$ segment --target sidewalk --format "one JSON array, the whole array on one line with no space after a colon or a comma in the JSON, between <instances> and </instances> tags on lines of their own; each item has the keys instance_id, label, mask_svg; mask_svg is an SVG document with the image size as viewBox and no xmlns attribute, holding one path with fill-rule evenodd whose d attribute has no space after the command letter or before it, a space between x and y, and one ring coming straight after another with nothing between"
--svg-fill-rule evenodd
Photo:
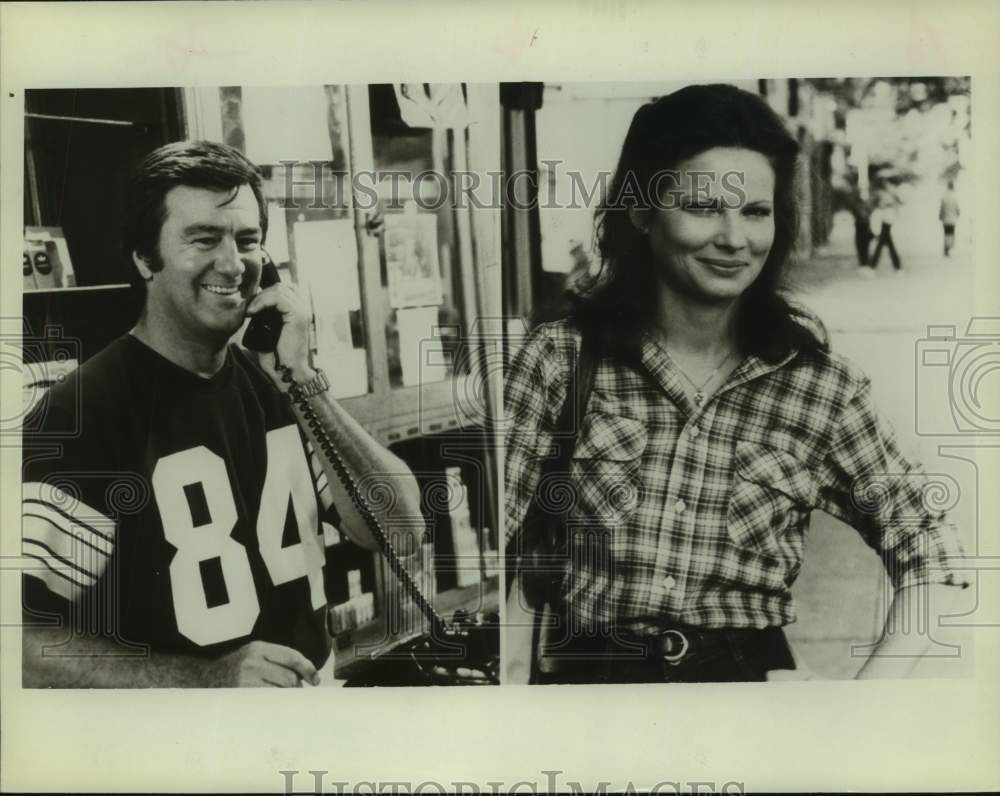
<instances>
[{"instance_id":1,"label":"sidewalk","mask_svg":"<svg viewBox=\"0 0 1000 796\"><path fill-rule=\"evenodd\" d=\"M897 432L903 451L923 461L929 472L947 471L937 451L937 440L915 434L917 368L915 356L917 342L926 337L928 325L955 325L960 336L965 330L974 307L973 262L968 247L945 259L941 253L900 250L903 272L894 273L886 251L873 277L860 274L850 237L846 241L841 228L839 236L827 250L793 268L794 296L815 312L827 325L833 349L851 359L870 376L875 403ZM794 588L799 620L786 630L796 652L818 675L827 678L851 678L864 661L863 650L851 653L851 646L872 641L880 629L888 599L883 590L883 568L878 558L853 529L818 511L813 517L803 570ZM964 515L971 507L960 506Z\"/></svg>"}]
</instances>

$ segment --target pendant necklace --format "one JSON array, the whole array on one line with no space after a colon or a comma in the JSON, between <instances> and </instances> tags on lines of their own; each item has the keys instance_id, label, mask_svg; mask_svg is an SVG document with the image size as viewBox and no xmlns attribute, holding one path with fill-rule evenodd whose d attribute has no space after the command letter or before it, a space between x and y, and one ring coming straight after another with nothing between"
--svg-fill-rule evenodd
<instances>
[{"instance_id":1,"label":"pendant necklace","mask_svg":"<svg viewBox=\"0 0 1000 796\"><path fill-rule=\"evenodd\" d=\"M713 380L717 376L719 372L734 356L734 352L730 352L715 368L703 382L701 385L696 384L684 371L678 364L674 358L670 357L671 360L680 374L691 386L696 391L693 400L696 406L700 407L706 399L705 389Z\"/></svg>"}]
</instances>

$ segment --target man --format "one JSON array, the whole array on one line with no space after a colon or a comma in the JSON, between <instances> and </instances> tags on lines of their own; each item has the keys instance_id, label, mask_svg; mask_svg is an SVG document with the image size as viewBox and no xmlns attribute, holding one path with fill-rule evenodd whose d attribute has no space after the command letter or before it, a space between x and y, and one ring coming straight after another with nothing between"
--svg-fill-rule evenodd
<instances>
[{"instance_id":1,"label":"man","mask_svg":"<svg viewBox=\"0 0 1000 796\"><path fill-rule=\"evenodd\" d=\"M267 216L258 171L237 149L208 142L179 142L157 149L141 163L126 200L125 244L145 289L145 304L136 327L82 365L65 383L53 387L25 428L41 428L44 436L25 434L22 550L38 564L25 578L24 685L29 686L291 686L318 682L320 669L330 656L331 640L326 628L326 547L335 539L323 519L337 523L356 543L379 549L302 413L309 408L355 478L378 473L395 492L395 507L381 515L384 525L412 539L423 528L416 481L403 463L375 442L330 396L325 375L311 367L308 343L309 316L292 285L284 282L259 290ZM282 319L275 352L254 357L230 341L246 319L270 309ZM39 446L54 436L59 445L55 452Z\"/></svg>"}]
</instances>

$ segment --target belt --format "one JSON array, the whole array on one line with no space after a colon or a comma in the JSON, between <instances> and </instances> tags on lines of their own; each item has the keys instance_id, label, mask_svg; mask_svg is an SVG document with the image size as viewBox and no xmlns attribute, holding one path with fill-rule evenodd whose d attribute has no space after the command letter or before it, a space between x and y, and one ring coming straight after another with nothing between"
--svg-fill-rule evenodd
<instances>
[{"instance_id":1,"label":"belt","mask_svg":"<svg viewBox=\"0 0 1000 796\"><path fill-rule=\"evenodd\" d=\"M671 627L662 629L653 635L627 637L623 640L633 644L646 644L646 657L651 658L658 658L672 665L679 665L687 656L717 648L728 647L730 643L726 630L702 630L690 628Z\"/></svg>"},{"instance_id":2,"label":"belt","mask_svg":"<svg viewBox=\"0 0 1000 796\"><path fill-rule=\"evenodd\" d=\"M540 670L544 676L539 682L704 682L765 679L765 672L774 669L794 669L795 665L781 628L751 629L735 628L713 629L674 626L661 628L651 635L627 635L620 632L608 637L576 637L567 644L549 648L541 655Z\"/></svg>"},{"instance_id":3,"label":"belt","mask_svg":"<svg viewBox=\"0 0 1000 796\"><path fill-rule=\"evenodd\" d=\"M741 650L768 647L780 638L783 645L783 635L779 628L756 629L746 628L704 629L678 626L660 629L654 635L638 636L628 636L622 639L631 645L646 644L646 659L658 659L672 666L679 666L692 657L699 657L716 652L737 653Z\"/></svg>"}]
</instances>

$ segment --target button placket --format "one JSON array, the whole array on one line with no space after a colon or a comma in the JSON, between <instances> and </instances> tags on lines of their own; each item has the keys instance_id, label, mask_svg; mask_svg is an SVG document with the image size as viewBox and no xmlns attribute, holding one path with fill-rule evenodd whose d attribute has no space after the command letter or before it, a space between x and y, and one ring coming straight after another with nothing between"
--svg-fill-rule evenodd
<instances>
[{"instance_id":1,"label":"button placket","mask_svg":"<svg viewBox=\"0 0 1000 796\"><path fill-rule=\"evenodd\" d=\"M679 612L683 591L678 586L683 581L687 563L690 559L690 544L687 533L671 534L668 529L671 525L678 526L687 521L687 502L675 492L673 501L668 497L662 516L660 532L663 539L670 539L670 544L660 544L657 555L656 567L659 572L672 572L659 581L658 586L663 596L664 609L673 613ZM684 483L680 461L683 457L675 455L668 483L680 485ZM683 433L678 441L678 448L682 447L685 441Z\"/></svg>"},{"instance_id":2,"label":"button placket","mask_svg":"<svg viewBox=\"0 0 1000 796\"><path fill-rule=\"evenodd\" d=\"M666 528L670 523L686 528L690 526L681 524L695 522L694 518L682 493L686 483L681 465L683 449L690 445L700 450L703 443L694 442L703 434L705 418L710 418L715 408L716 391L703 405L696 407L689 416L677 439L675 456L668 483L676 485L672 503L669 497L663 515L661 533L670 533ZM693 541L690 533L683 533L679 535L683 541L678 545L678 536L674 534L670 548L661 545L655 566L661 571L672 570L674 574L667 574L659 584L666 597L666 603L672 611L681 612L684 599L686 581L691 559Z\"/></svg>"}]
</instances>

